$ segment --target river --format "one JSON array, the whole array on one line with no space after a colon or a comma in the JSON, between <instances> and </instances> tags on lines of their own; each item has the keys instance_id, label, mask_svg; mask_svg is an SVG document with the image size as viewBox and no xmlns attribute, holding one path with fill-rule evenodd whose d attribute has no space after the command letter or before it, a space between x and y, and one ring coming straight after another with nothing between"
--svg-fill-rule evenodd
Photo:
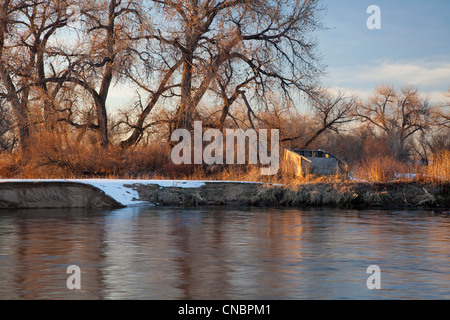
<instances>
[{"instance_id":1,"label":"river","mask_svg":"<svg viewBox=\"0 0 450 320\"><path fill-rule=\"evenodd\" d=\"M158 207L132 207L116 210L53 209L45 210L0 210L0 299L243 299L247 300L260 299L450 299L450 214L427 211L400 211L323 209L226 207L175 208ZM71 274L66 269L74 264L80 268L80 289L69 290L66 283ZM366 271L370 265L378 265L381 289L369 290L366 283L371 274Z\"/></svg>"}]
</instances>

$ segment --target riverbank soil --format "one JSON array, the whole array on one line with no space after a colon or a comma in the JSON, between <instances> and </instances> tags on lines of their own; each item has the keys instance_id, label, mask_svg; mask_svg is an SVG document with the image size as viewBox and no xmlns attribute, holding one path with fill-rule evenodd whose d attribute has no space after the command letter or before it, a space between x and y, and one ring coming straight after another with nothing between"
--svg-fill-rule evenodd
<instances>
[{"instance_id":1,"label":"riverbank soil","mask_svg":"<svg viewBox=\"0 0 450 320\"><path fill-rule=\"evenodd\" d=\"M301 205L322 206L335 206L350 207L354 206L369 207L450 207L450 183L436 184L413 182L379 183L340 182L336 183L310 183L299 185L295 187L251 183L219 182L205 182L204 186L197 188L163 188L153 185L135 185L129 186L138 191L141 200L164 205L270 205L293 206Z\"/></svg>"},{"instance_id":2,"label":"riverbank soil","mask_svg":"<svg viewBox=\"0 0 450 320\"><path fill-rule=\"evenodd\" d=\"M423 208L428 207L450 209L450 183L408 182L376 183L365 183L350 181L311 183L306 183L293 186L274 185L259 183L233 182L201 182L198 187L168 186L163 187L155 183L141 183L137 180L131 184L123 184L123 192L137 192L138 198L136 204L179 206L222 205L289 206L309 206L350 207L405 208ZM121 203L101 190L87 183L69 182L50 182L38 181L34 182L0 182L0 208L57 208L106 207L111 208L122 207Z\"/></svg>"},{"instance_id":3,"label":"riverbank soil","mask_svg":"<svg viewBox=\"0 0 450 320\"><path fill-rule=\"evenodd\" d=\"M8 182L6 183L0 183L0 208L91 208L116 208L123 206L112 198L108 196L100 190L90 185L80 183L64 182Z\"/></svg>"}]
</instances>

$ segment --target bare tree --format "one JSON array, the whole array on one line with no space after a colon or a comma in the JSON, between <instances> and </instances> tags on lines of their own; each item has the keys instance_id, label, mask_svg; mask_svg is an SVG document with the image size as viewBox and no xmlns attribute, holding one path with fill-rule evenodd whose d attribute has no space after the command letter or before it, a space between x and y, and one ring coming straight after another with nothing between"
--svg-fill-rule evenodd
<instances>
[{"instance_id":1,"label":"bare tree","mask_svg":"<svg viewBox=\"0 0 450 320\"><path fill-rule=\"evenodd\" d=\"M0 77L5 92L5 96L11 105L17 120L21 148L24 152L28 146L31 126L37 119L30 119L30 108L34 105L43 104L35 109L43 109L44 116L43 123L48 124L52 123L50 116L54 110L54 101L61 86L49 87L46 82L45 67L45 58L47 54L48 45L57 30L65 26L67 21L66 14L67 4L61 0L49 0L44 2L37 0L18 1L5 0L1 9L0 20Z\"/></svg>"},{"instance_id":2,"label":"bare tree","mask_svg":"<svg viewBox=\"0 0 450 320\"><path fill-rule=\"evenodd\" d=\"M107 147L109 143L107 99L114 83L126 78L148 94L136 119L127 115L122 123L128 126L130 135L120 143L125 147L133 145L141 139L146 129L161 120L148 119L157 106L164 104L165 109L174 108L171 118L166 120L171 129L179 127L190 127L200 102L219 97L223 103L218 126L222 128L232 105L238 100L247 107L248 119L252 125L255 118L255 108L263 106L267 95L279 89L288 99L294 90L311 94L313 85L322 68L315 54L316 43L310 38L310 33L319 27L320 1L306 0L275 1L259 0L190 1L172 0L154 0L145 2L138 0L84 0L77 2L69 0L6 0L2 3L0 19L0 66L1 94L10 104L15 116L22 150L26 150L31 128L38 123L52 131L55 123L64 121L76 128L89 128L99 132L100 146ZM68 25L67 7L74 4L80 6L83 29L76 31L79 41L74 41L74 31ZM69 42L61 41L66 36L69 31ZM77 113L76 108L89 110ZM94 122L90 110L95 110Z\"/></svg>"},{"instance_id":3,"label":"bare tree","mask_svg":"<svg viewBox=\"0 0 450 320\"><path fill-rule=\"evenodd\" d=\"M82 88L89 97L96 110L97 124L88 123L89 127L99 130L100 145L105 148L109 145L107 99L114 81L119 79L123 69L127 67L126 52L130 49L129 32L134 26L132 22L134 17L139 16L139 7L133 0L127 1L118 0L96 1L87 0L81 3L81 11L85 24L82 40L78 44L80 48L69 48L69 52L62 52L58 54L65 57L67 69L54 76L50 81L61 83L69 82Z\"/></svg>"},{"instance_id":4,"label":"bare tree","mask_svg":"<svg viewBox=\"0 0 450 320\"><path fill-rule=\"evenodd\" d=\"M307 148L320 136L327 131L331 131L339 134L340 131L345 124L355 121L354 112L357 102L356 98L351 96L346 96L340 92L335 95L328 90L320 90L311 96L310 103L314 113L314 117L318 123L317 128L313 134L301 145L301 148ZM288 141L300 138L300 136L295 136L293 137L288 137L281 140L283 141Z\"/></svg>"},{"instance_id":5,"label":"bare tree","mask_svg":"<svg viewBox=\"0 0 450 320\"><path fill-rule=\"evenodd\" d=\"M14 20L20 8L20 2L10 0L6 0L2 2L0 14L0 75L4 91L2 95L9 101L16 116L19 130L20 144L22 151L26 151L29 138L28 109L28 104L26 91L20 94L20 86L21 84L15 81L13 72L11 72L11 64L12 60L11 55L8 51L7 47L12 39L12 30L14 26ZM24 7L32 6L32 4L27 4L23 3Z\"/></svg>"},{"instance_id":6,"label":"bare tree","mask_svg":"<svg viewBox=\"0 0 450 320\"><path fill-rule=\"evenodd\" d=\"M366 103L362 103L358 105L356 113L363 123L367 123L372 126L378 129L378 131L384 134L389 138L396 157L401 160L405 160L408 155L406 142L417 133L424 132L432 123L432 113L433 109L428 100L420 97L419 92L415 89L409 88L405 88L399 91L393 87L385 86L380 86L375 88L375 94Z\"/></svg>"},{"instance_id":7,"label":"bare tree","mask_svg":"<svg viewBox=\"0 0 450 320\"><path fill-rule=\"evenodd\" d=\"M148 47L163 48L169 53L163 54L148 50L140 52L140 57L147 54L164 66L157 82L145 87L149 95L148 104L132 127L134 131L121 145L128 146L137 142L141 136L148 116L160 99L169 91L169 96L177 98L176 108L172 123L174 128L181 127L189 129L199 103L209 95L218 96L223 99L222 117L219 123L220 128L232 104L239 98L245 103L259 103L265 95L279 88L287 97L295 90L309 92L316 78L321 72L322 68L315 54L316 43L310 37L311 32L320 27L319 19L321 8L318 1L308 0L277 1L251 0L198 1L166 0L153 0L151 10L160 17L160 22L148 30L148 34L139 38L149 40Z\"/></svg>"},{"instance_id":8,"label":"bare tree","mask_svg":"<svg viewBox=\"0 0 450 320\"><path fill-rule=\"evenodd\" d=\"M435 113L437 118L436 120L439 127L450 128L450 88L447 93L444 93L444 96L447 97L448 102L442 105L442 107L437 109Z\"/></svg>"}]
</instances>

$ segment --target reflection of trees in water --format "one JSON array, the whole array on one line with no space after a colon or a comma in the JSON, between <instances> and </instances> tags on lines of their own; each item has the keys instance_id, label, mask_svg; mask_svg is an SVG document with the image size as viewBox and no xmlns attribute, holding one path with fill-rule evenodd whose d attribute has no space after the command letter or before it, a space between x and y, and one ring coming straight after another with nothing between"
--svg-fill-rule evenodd
<instances>
[{"instance_id":1,"label":"reflection of trees in water","mask_svg":"<svg viewBox=\"0 0 450 320\"><path fill-rule=\"evenodd\" d=\"M178 291L174 288L173 265L170 257L173 252L170 241L167 219L160 215L160 211L153 211L149 212L145 209L133 208L126 208L107 215L105 222L105 239L103 283L105 299L130 299L134 298L155 299L170 299L176 297Z\"/></svg>"},{"instance_id":2,"label":"reflection of trees in water","mask_svg":"<svg viewBox=\"0 0 450 320\"><path fill-rule=\"evenodd\" d=\"M176 286L181 290L182 294L179 298L184 299L226 299L229 288L230 268L228 260L233 258L229 256L229 251L224 240L224 228L225 217L224 212L220 211L205 215L199 212L189 212L176 210L172 216L173 228L170 235L174 237L174 245L179 254L175 257L174 262L179 273L179 284Z\"/></svg>"},{"instance_id":3,"label":"reflection of trees in water","mask_svg":"<svg viewBox=\"0 0 450 320\"><path fill-rule=\"evenodd\" d=\"M289 277L288 272L279 269L285 259L294 259L299 260L301 256L301 231L303 227L300 215L275 215L267 214L263 211L243 213L236 212L237 216L225 210L218 210L206 215L199 213L177 213L173 215L173 233L178 250L183 253L175 261L180 272L180 283L179 287L183 292L182 299L200 299L205 298L234 299L239 298L276 296L282 292L286 285L283 278ZM268 288L267 292L261 291L262 287ZM285 241L287 237L292 237L292 241ZM262 223L261 218L265 219L266 223Z\"/></svg>"},{"instance_id":4,"label":"reflection of trees in water","mask_svg":"<svg viewBox=\"0 0 450 320\"><path fill-rule=\"evenodd\" d=\"M79 210L25 211L1 214L0 219L0 278L2 282L0 298L32 299L45 298L111 298L122 299L135 298L158 299L231 299L369 297L365 286L367 265L380 264L382 275L382 285L389 289L386 296L397 295L409 298L425 294L421 286L436 295L443 291L450 278L448 267L450 260L448 244L448 219L419 213L405 214L394 212L312 209L307 210L254 208L218 209L128 209L98 214ZM81 291L69 291L66 287L66 267L72 264L80 265L82 273Z\"/></svg>"},{"instance_id":5,"label":"reflection of trees in water","mask_svg":"<svg viewBox=\"0 0 450 320\"><path fill-rule=\"evenodd\" d=\"M34 299L63 297L68 299L75 298L93 299L101 297L101 285L100 281L102 257L100 247L103 229L98 227L97 223L79 223L80 215L87 213L79 210L41 210L39 214L32 216L25 211L13 214L11 221L14 232L8 235L11 258L11 264L7 265L10 270L8 284L15 293L17 299ZM82 290L76 291L67 290L66 281L69 275L66 271L67 267L73 264L80 266L82 274ZM74 223L70 223L73 218Z\"/></svg>"}]
</instances>

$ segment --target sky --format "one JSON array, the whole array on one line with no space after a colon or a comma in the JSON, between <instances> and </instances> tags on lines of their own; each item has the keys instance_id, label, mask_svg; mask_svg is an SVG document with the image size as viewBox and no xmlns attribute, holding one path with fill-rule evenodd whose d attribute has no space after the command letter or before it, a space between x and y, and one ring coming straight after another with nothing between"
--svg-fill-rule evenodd
<instances>
[{"instance_id":1,"label":"sky","mask_svg":"<svg viewBox=\"0 0 450 320\"><path fill-rule=\"evenodd\" d=\"M323 87L355 94L362 98L366 98L372 94L376 85L393 85L397 88L412 86L429 97L431 102L440 102L446 99L443 95L450 87L450 0L321 0L326 9L323 13L322 25L326 28L315 34L319 43L318 52L326 69L326 73L322 80ZM125 86L119 86L111 89L108 102L116 107L128 104L135 90ZM366 11L370 5L377 5L381 12L381 29L369 30L366 23L371 14Z\"/></svg>"},{"instance_id":2,"label":"sky","mask_svg":"<svg viewBox=\"0 0 450 320\"><path fill-rule=\"evenodd\" d=\"M450 89L450 1L446 0L344 0L324 0L323 2L327 8L321 23L327 28L317 34L319 45L318 49L323 63L327 65L326 75L323 79L324 86L354 92L364 97L372 93L376 85L394 85L395 87L412 86L427 94L432 101L444 101L443 93ZM378 5L381 13L381 29L368 30L367 21L372 14L366 11L370 5Z\"/></svg>"}]
</instances>

